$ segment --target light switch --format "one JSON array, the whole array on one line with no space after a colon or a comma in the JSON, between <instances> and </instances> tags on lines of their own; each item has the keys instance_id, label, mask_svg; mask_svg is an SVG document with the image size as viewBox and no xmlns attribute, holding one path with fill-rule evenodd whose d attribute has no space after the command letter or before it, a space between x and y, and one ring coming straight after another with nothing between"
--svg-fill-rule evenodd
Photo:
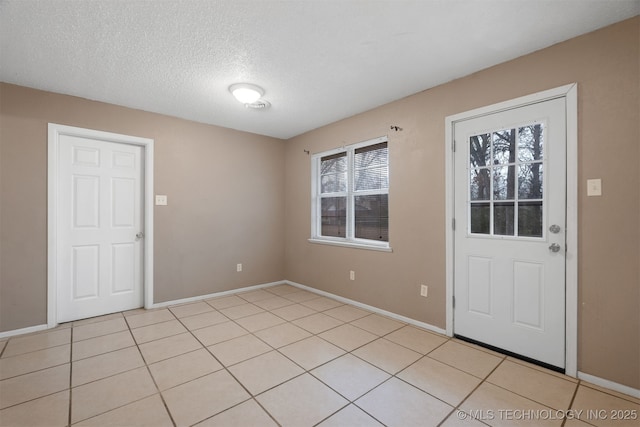
<instances>
[{"instance_id":1,"label":"light switch","mask_svg":"<svg viewBox=\"0 0 640 427\"><path fill-rule=\"evenodd\" d=\"M155 204L158 205L166 205L168 204L168 200L167 195L156 195L155 198Z\"/></svg>"},{"instance_id":2,"label":"light switch","mask_svg":"<svg viewBox=\"0 0 640 427\"><path fill-rule=\"evenodd\" d=\"M601 196L602 194L602 188L601 179L588 179L587 182L587 196Z\"/></svg>"}]
</instances>

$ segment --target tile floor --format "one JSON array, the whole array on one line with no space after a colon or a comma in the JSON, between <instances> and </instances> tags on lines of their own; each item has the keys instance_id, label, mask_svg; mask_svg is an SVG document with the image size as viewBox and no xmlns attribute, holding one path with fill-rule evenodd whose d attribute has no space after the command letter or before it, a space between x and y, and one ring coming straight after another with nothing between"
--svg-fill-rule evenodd
<instances>
[{"instance_id":1,"label":"tile floor","mask_svg":"<svg viewBox=\"0 0 640 427\"><path fill-rule=\"evenodd\" d=\"M261 426L483 426L542 425L576 427L623 425L638 426L640 400L580 381L318 295L285 284L268 288L194 303L147 311L140 309L61 325L53 330L0 340L0 425L5 426ZM613 421L612 416L635 419Z\"/></svg>"}]
</instances>

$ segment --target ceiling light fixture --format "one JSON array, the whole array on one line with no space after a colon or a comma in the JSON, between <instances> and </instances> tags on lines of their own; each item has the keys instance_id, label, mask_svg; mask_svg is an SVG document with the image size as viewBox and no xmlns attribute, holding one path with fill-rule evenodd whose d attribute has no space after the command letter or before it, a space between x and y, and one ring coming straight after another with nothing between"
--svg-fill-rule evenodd
<instances>
[{"instance_id":1,"label":"ceiling light fixture","mask_svg":"<svg viewBox=\"0 0 640 427\"><path fill-rule=\"evenodd\" d=\"M248 106L252 104L257 103L264 94L264 90L260 87L252 84L244 83L237 83L239 84L234 84L229 87L229 90L238 101Z\"/></svg>"}]
</instances>

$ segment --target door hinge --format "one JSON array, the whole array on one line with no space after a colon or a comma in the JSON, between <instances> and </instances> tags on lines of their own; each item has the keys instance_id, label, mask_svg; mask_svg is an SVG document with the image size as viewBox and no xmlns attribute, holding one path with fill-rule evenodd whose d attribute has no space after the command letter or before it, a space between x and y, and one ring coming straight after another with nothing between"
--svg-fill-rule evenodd
<instances>
[{"instance_id":1,"label":"door hinge","mask_svg":"<svg viewBox=\"0 0 640 427\"><path fill-rule=\"evenodd\" d=\"M452 297L453 308L455 308L455 296Z\"/></svg>"},{"instance_id":2,"label":"door hinge","mask_svg":"<svg viewBox=\"0 0 640 427\"><path fill-rule=\"evenodd\" d=\"M455 218L452 218L452 228L455 232L456 225L456 221Z\"/></svg>"},{"instance_id":3,"label":"door hinge","mask_svg":"<svg viewBox=\"0 0 640 427\"><path fill-rule=\"evenodd\" d=\"M452 151L455 152L456 150L456 142L454 139L452 142Z\"/></svg>"}]
</instances>

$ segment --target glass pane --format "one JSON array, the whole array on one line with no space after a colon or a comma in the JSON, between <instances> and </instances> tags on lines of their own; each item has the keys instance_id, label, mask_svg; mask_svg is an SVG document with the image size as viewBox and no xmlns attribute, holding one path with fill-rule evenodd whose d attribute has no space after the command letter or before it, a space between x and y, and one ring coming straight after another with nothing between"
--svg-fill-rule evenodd
<instances>
[{"instance_id":1,"label":"glass pane","mask_svg":"<svg viewBox=\"0 0 640 427\"><path fill-rule=\"evenodd\" d=\"M325 236L342 237L346 237L346 197L330 197L321 199L321 235Z\"/></svg>"},{"instance_id":2,"label":"glass pane","mask_svg":"<svg viewBox=\"0 0 640 427\"><path fill-rule=\"evenodd\" d=\"M494 164L502 164L515 163L515 157L516 145L515 143L516 129L510 129L493 133L493 152Z\"/></svg>"},{"instance_id":3,"label":"glass pane","mask_svg":"<svg viewBox=\"0 0 640 427\"><path fill-rule=\"evenodd\" d=\"M507 203L494 203L494 235L514 235L514 202L509 202Z\"/></svg>"},{"instance_id":4,"label":"glass pane","mask_svg":"<svg viewBox=\"0 0 640 427\"><path fill-rule=\"evenodd\" d=\"M388 188L388 167L386 166L379 167L355 170L354 179L355 190L369 190L384 189Z\"/></svg>"},{"instance_id":5,"label":"glass pane","mask_svg":"<svg viewBox=\"0 0 640 427\"><path fill-rule=\"evenodd\" d=\"M470 137L470 164L474 167L478 167L487 166L491 164L490 138L490 134L483 134Z\"/></svg>"},{"instance_id":6,"label":"glass pane","mask_svg":"<svg viewBox=\"0 0 640 427\"><path fill-rule=\"evenodd\" d=\"M346 191L347 177L346 173L340 173L336 174L329 174L321 176L321 193L343 192Z\"/></svg>"},{"instance_id":7,"label":"glass pane","mask_svg":"<svg viewBox=\"0 0 640 427\"><path fill-rule=\"evenodd\" d=\"M479 168L472 168L470 172L470 194L471 200L490 200L490 170L487 168L477 169Z\"/></svg>"},{"instance_id":8,"label":"glass pane","mask_svg":"<svg viewBox=\"0 0 640 427\"><path fill-rule=\"evenodd\" d=\"M536 202L527 202L519 203L518 208L518 235L526 237L542 237L543 212L542 207L542 201Z\"/></svg>"},{"instance_id":9,"label":"glass pane","mask_svg":"<svg viewBox=\"0 0 640 427\"><path fill-rule=\"evenodd\" d=\"M526 162L542 160L543 150L543 128L541 124L535 124L519 128L518 159L522 162Z\"/></svg>"},{"instance_id":10,"label":"glass pane","mask_svg":"<svg viewBox=\"0 0 640 427\"><path fill-rule=\"evenodd\" d=\"M470 223L471 233L482 234L490 234L490 203L472 203L470 207Z\"/></svg>"},{"instance_id":11,"label":"glass pane","mask_svg":"<svg viewBox=\"0 0 640 427\"><path fill-rule=\"evenodd\" d=\"M543 163L533 163L529 164L520 165L518 174L519 190L518 194L520 199L543 199Z\"/></svg>"},{"instance_id":12,"label":"glass pane","mask_svg":"<svg viewBox=\"0 0 640 427\"><path fill-rule=\"evenodd\" d=\"M388 166L388 152L387 143L385 142L360 148L355 150L354 163L355 168L366 168L380 166Z\"/></svg>"},{"instance_id":13,"label":"glass pane","mask_svg":"<svg viewBox=\"0 0 640 427\"><path fill-rule=\"evenodd\" d=\"M380 195L355 196L355 238L383 241L388 241L388 194L382 194Z\"/></svg>"},{"instance_id":14,"label":"glass pane","mask_svg":"<svg viewBox=\"0 0 640 427\"><path fill-rule=\"evenodd\" d=\"M320 173L321 175L339 172L345 172L347 167L347 156L346 152L342 152L334 155L326 156L321 158L321 164Z\"/></svg>"},{"instance_id":15,"label":"glass pane","mask_svg":"<svg viewBox=\"0 0 640 427\"><path fill-rule=\"evenodd\" d=\"M493 168L493 188L494 200L513 200L515 191L515 166L503 166Z\"/></svg>"}]
</instances>

